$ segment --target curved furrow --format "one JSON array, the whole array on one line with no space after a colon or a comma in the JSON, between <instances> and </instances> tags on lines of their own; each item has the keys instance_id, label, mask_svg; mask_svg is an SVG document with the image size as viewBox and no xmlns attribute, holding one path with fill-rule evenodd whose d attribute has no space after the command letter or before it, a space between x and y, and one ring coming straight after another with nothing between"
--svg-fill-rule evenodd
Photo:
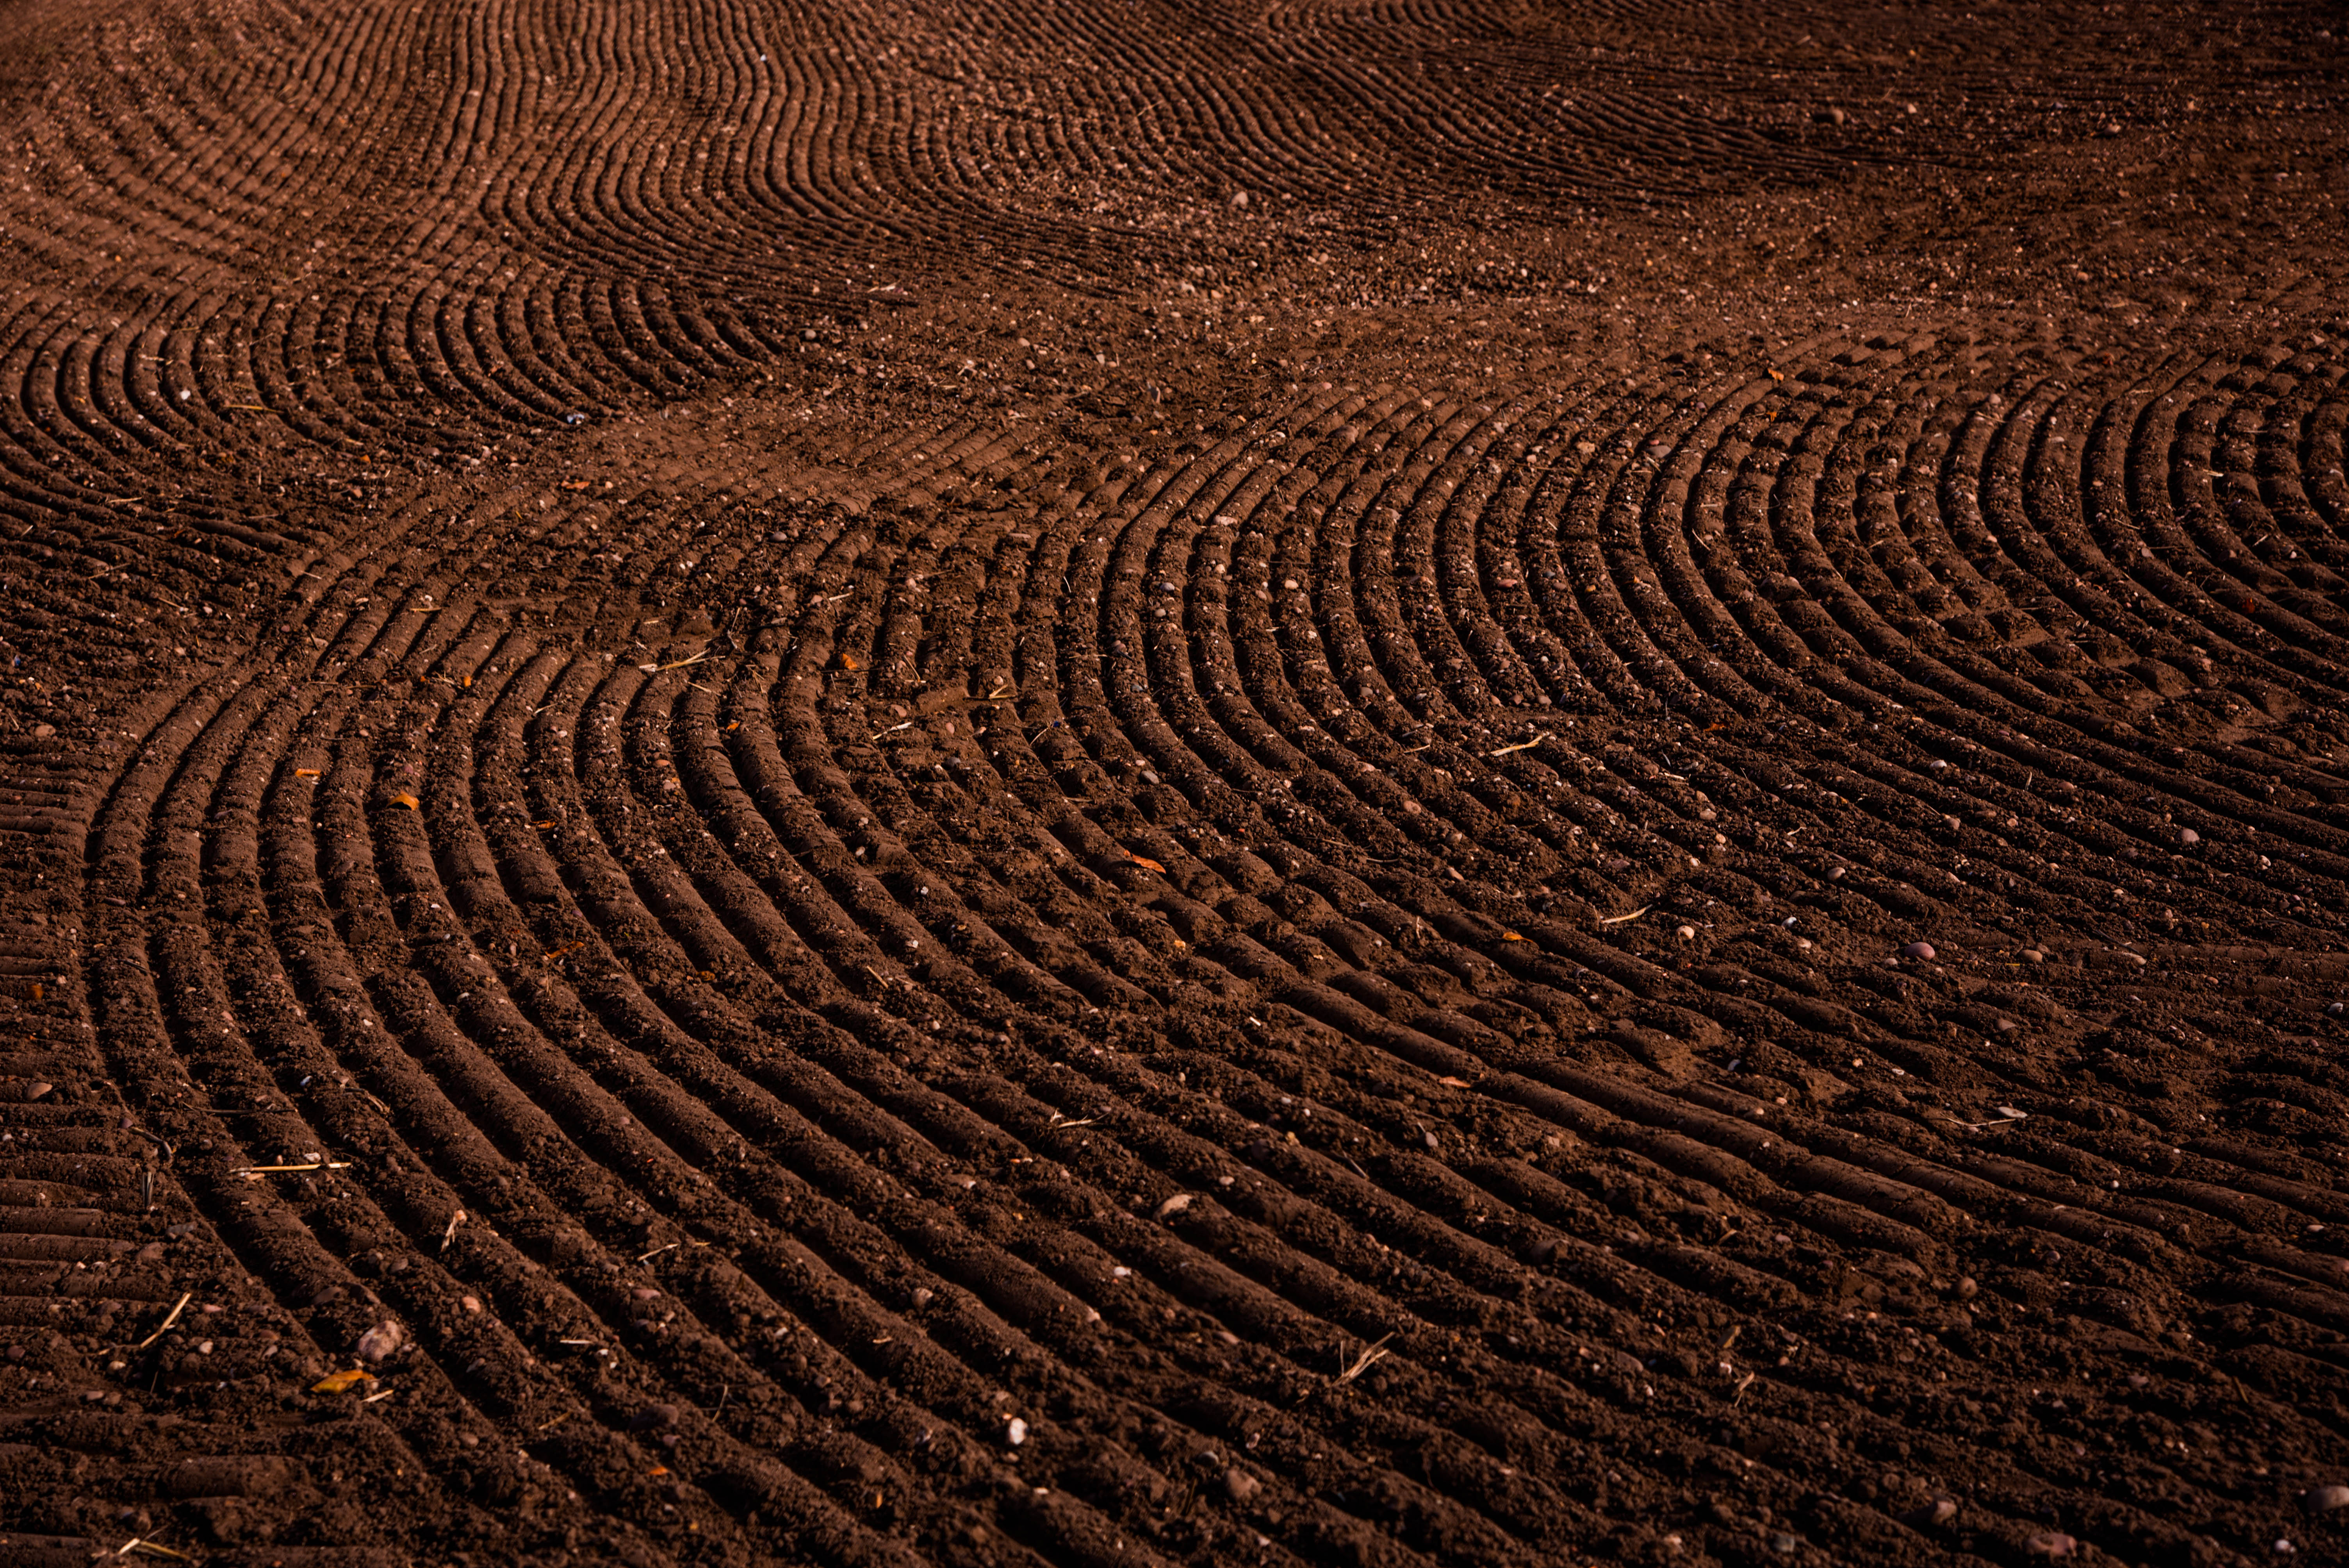
<instances>
[{"instance_id":1,"label":"curved furrow","mask_svg":"<svg viewBox=\"0 0 2349 1568\"><path fill-rule=\"evenodd\" d=\"M2346 1340L2340 925L2349 903L2348 664L2336 43L2304 9L1982 15L1381 4L833 7L140 2L0 13L0 1558L989 1564L2259 1561L2333 1550Z\"/></svg>"}]
</instances>

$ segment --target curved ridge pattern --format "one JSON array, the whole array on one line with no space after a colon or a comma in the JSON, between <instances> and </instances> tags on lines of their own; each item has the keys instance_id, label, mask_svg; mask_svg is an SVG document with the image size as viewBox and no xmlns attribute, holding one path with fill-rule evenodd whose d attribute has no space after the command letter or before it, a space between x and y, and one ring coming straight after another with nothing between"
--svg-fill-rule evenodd
<instances>
[{"instance_id":1,"label":"curved ridge pattern","mask_svg":"<svg viewBox=\"0 0 2349 1568\"><path fill-rule=\"evenodd\" d=\"M1984 37L1976 20L1884 24L1889 119L1793 111L1857 67L1820 48L1833 8L1775 15L1765 40L1727 13L1393 5L761 8L176 4L0 24L88 62L13 98L0 163L0 650L15 660L0 828L20 865L0 935L0 1293L3 1561L67 1563L138 1540L219 1561L1450 1563L1766 1560L2241 1562L2300 1537L2344 1434L2338 938L2349 903L2349 490L2337 270L2281 262L2156 331L2134 298L2057 318L1914 290L1733 319L1654 221L1822 202L1861 180L2002 179L2001 117L2059 91L2084 136L2159 84L2087 38L2039 73L1900 63ZM2275 74L2217 60L2195 78L2213 104L2262 104ZM1566 228L1648 235L1650 273Z\"/></svg>"}]
</instances>

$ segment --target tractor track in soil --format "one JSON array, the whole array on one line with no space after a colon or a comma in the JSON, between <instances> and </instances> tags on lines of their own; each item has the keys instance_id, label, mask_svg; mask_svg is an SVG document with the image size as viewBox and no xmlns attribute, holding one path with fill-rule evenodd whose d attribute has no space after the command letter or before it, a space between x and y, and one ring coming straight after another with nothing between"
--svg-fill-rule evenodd
<instances>
[{"instance_id":1,"label":"tractor track in soil","mask_svg":"<svg viewBox=\"0 0 2349 1568\"><path fill-rule=\"evenodd\" d=\"M790 6L19 1L0 6L0 1564L69 1564L154 1544L214 1564L2008 1563L2337 1559L2349 1354L2349 574L2342 47L2318 9L2005 6L1936 18L1854 8Z\"/></svg>"}]
</instances>

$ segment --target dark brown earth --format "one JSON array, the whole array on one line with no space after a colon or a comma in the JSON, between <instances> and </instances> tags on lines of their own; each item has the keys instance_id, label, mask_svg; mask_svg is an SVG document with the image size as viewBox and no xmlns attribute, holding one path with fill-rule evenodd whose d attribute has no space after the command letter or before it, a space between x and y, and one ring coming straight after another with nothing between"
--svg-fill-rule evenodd
<instances>
[{"instance_id":1,"label":"dark brown earth","mask_svg":"<svg viewBox=\"0 0 2349 1568\"><path fill-rule=\"evenodd\" d=\"M2349 1349L2349 75L2333 6L968 5L7 0L0 38L0 1563L1428 1564L2344 1562Z\"/></svg>"}]
</instances>

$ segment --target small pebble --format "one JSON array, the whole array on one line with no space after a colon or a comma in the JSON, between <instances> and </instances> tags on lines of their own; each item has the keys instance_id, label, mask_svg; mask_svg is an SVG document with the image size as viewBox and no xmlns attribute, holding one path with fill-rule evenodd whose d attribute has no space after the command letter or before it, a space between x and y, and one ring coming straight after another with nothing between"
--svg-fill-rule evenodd
<instances>
[{"instance_id":1,"label":"small pebble","mask_svg":"<svg viewBox=\"0 0 2349 1568\"><path fill-rule=\"evenodd\" d=\"M2182 846L2190 847L2200 842L2200 835L2194 830L2188 828L2180 830L2178 840Z\"/></svg>"},{"instance_id":2,"label":"small pebble","mask_svg":"<svg viewBox=\"0 0 2349 1568\"><path fill-rule=\"evenodd\" d=\"M2021 956L2026 961L2034 965L2044 963L2045 956L2044 951L2034 948L2023 949Z\"/></svg>"},{"instance_id":3,"label":"small pebble","mask_svg":"<svg viewBox=\"0 0 2349 1568\"><path fill-rule=\"evenodd\" d=\"M1007 1425L1007 1439L1009 1445L1016 1447L1024 1443L1029 1434L1028 1424L1020 1418L1014 1417L1009 1418Z\"/></svg>"},{"instance_id":4,"label":"small pebble","mask_svg":"<svg viewBox=\"0 0 2349 1568\"><path fill-rule=\"evenodd\" d=\"M2050 1532L2033 1535L2024 1542L2026 1553L2055 1558L2069 1557L2075 1551L2077 1544L2074 1538L2065 1533Z\"/></svg>"},{"instance_id":5,"label":"small pebble","mask_svg":"<svg viewBox=\"0 0 2349 1568\"><path fill-rule=\"evenodd\" d=\"M1695 928L1688 924L1682 924L1677 929L1677 934L1680 940L1686 942L1694 940L1696 934Z\"/></svg>"},{"instance_id":6,"label":"small pebble","mask_svg":"<svg viewBox=\"0 0 2349 1568\"><path fill-rule=\"evenodd\" d=\"M2321 1514L2349 1507L2349 1486L2334 1484L2313 1488L2303 1493L2301 1500L2303 1510L2310 1514Z\"/></svg>"},{"instance_id":7,"label":"small pebble","mask_svg":"<svg viewBox=\"0 0 2349 1568\"><path fill-rule=\"evenodd\" d=\"M1226 1469L1224 1478L1224 1483L1227 1494L1235 1504L1245 1506L1251 1502L1260 1490L1261 1484L1256 1478L1237 1467Z\"/></svg>"},{"instance_id":8,"label":"small pebble","mask_svg":"<svg viewBox=\"0 0 2349 1568\"><path fill-rule=\"evenodd\" d=\"M404 1331L398 1324L390 1320L383 1320L360 1336L356 1352L361 1359L370 1363L379 1363L397 1353L404 1342Z\"/></svg>"},{"instance_id":9,"label":"small pebble","mask_svg":"<svg viewBox=\"0 0 2349 1568\"><path fill-rule=\"evenodd\" d=\"M1908 944L1901 949L1901 956L1920 960L1932 960L1936 955L1936 950L1930 942L1919 941Z\"/></svg>"}]
</instances>

